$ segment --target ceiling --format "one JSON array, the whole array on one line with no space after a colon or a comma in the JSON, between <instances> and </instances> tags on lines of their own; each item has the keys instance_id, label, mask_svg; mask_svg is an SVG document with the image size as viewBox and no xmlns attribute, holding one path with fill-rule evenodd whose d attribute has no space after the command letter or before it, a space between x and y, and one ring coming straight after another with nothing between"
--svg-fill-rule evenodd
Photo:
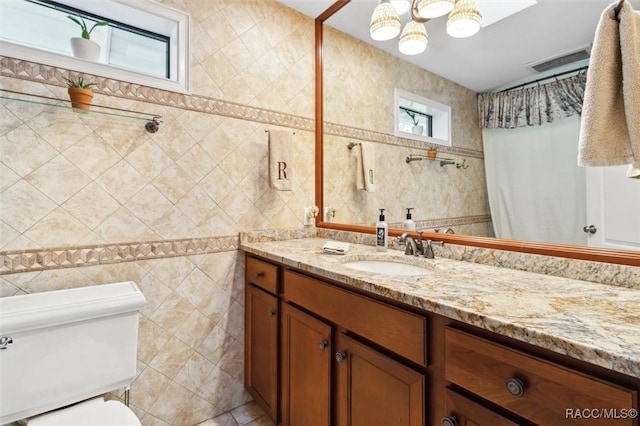
<instances>
[{"instance_id":1,"label":"ceiling","mask_svg":"<svg viewBox=\"0 0 640 426\"><path fill-rule=\"evenodd\" d=\"M426 24L429 37L428 47L424 53L414 56L407 56L400 54L397 47L398 39L382 42L373 41L369 35L369 21L378 0L352 0L327 22L331 26L415 64L423 68L477 92L487 92L522 80L540 78L540 74L531 69L530 65L590 47L600 15L613 0L537 0L537 3L483 28L474 36L464 39L452 38L446 34L446 17L435 18ZM336 0L276 0L315 19ZM521 0L479 0L480 6L488 11L508 7ZM635 10L640 10L640 0L629 0ZM403 24L409 19L408 14L401 17Z\"/></svg>"}]
</instances>

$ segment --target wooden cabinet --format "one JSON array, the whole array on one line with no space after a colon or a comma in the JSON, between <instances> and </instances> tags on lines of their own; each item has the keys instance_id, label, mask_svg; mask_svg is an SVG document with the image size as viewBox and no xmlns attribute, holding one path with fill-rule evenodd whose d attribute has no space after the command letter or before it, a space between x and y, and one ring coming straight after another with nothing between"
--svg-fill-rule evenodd
<instances>
[{"instance_id":1,"label":"wooden cabinet","mask_svg":"<svg viewBox=\"0 0 640 426\"><path fill-rule=\"evenodd\" d=\"M583 426L608 425L630 426L637 425L637 420L628 416L624 418L595 418L606 410L611 414L623 413L637 405L637 392L615 384L591 377L574 370L453 328L446 328L445 333L445 379L461 387L486 400L538 425L579 425ZM602 410L598 412L588 411L586 416L571 418L571 412L578 410Z\"/></svg>"},{"instance_id":2,"label":"wooden cabinet","mask_svg":"<svg viewBox=\"0 0 640 426\"><path fill-rule=\"evenodd\" d=\"M425 416L425 379L424 375L400 363L341 333L336 338L336 397L335 401L337 418L336 424L341 426L376 425L393 425L424 426Z\"/></svg>"},{"instance_id":3,"label":"wooden cabinet","mask_svg":"<svg viewBox=\"0 0 640 426\"><path fill-rule=\"evenodd\" d=\"M245 278L245 386L254 399L275 422L277 422L279 406L279 317L279 306L280 302L277 296L279 280L280 267L276 265L251 257L246 257Z\"/></svg>"},{"instance_id":4,"label":"wooden cabinet","mask_svg":"<svg viewBox=\"0 0 640 426\"><path fill-rule=\"evenodd\" d=\"M288 270L284 274L283 296L289 301L303 307L336 325L344 328L421 366L427 366L427 321L425 317L349 291L307 276Z\"/></svg>"},{"instance_id":5,"label":"wooden cabinet","mask_svg":"<svg viewBox=\"0 0 640 426\"><path fill-rule=\"evenodd\" d=\"M248 390L276 423L286 426L373 426L382 425L405 426L639 426L638 419L628 414L637 411L640 379L625 376L450 319L346 288L286 266L248 256L246 271L246 351L245 382ZM599 411L604 417L594 418L594 409Z\"/></svg>"},{"instance_id":6,"label":"wooden cabinet","mask_svg":"<svg viewBox=\"0 0 640 426\"><path fill-rule=\"evenodd\" d=\"M461 395L450 389L445 389L445 410L447 414L441 421L441 426L524 426L526 423L517 423Z\"/></svg>"},{"instance_id":7,"label":"wooden cabinet","mask_svg":"<svg viewBox=\"0 0 640 426\"><path fill-rule=\"evenodd\" d=\"M246 284L245 295L245 386L254 398L274 421L278 418L278 367L279 305L278 298L249 283Z\"/></svg>"},{"instance_id":8,"label":"wooden cabinet","mask_svg":"<svg viewBox=\"0 0 640 426\"><path fill-rule=\"evenodd\" d=\"M331 402L331 389L332 331L331 326L287 304L282 304L282 411L282 425L301 426L330 426Z\"/></svg>"}]
</instances>

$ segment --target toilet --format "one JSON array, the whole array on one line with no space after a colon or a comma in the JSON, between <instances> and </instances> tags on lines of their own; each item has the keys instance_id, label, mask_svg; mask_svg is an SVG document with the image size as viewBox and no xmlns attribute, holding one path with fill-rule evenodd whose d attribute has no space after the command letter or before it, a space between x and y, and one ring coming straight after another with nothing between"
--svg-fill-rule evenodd
<instances>
[{"instance_id":1,"label":"toilet","mask_svg":"<svg viewBox=\"0 0 640 426\"><path fill-rule=\"evenodd\" d=\"M118 283L0 298L0 425L16 421L31 426L73 425L92 426L141 426L140 421L128 407L119 401L105 399L101 396L108 392L129 387L136 373L136 369L139 311L147 301L134 282Z\"/></svg>"}]
</instances>

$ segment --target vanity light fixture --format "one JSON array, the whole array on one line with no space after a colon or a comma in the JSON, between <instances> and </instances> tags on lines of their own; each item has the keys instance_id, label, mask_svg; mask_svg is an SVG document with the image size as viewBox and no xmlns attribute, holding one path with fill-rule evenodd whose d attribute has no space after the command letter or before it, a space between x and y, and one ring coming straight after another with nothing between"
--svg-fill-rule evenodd
<instances>
[{"instance_id":1,"label":"vanity light fixture","mask_svg":"<svg viewBox=\"0 0 640 426\"><path fill-rule=\"evenodd\" d=\"M406 55L415 55L425 51L428 43L428 37L424 23L412 20L406 24L399 39L399 48L400 52Z\"/></svg>"},{"instance_id":2,"label":"vanity light fixture","mask_svg":"<svg viewBox=\"0 0 640 426\"><path fill-rule=\"evenodd\" d=\"M401 24L400 18L398 13L389 0L380 0L380 2L373 12L370 24L370 34L373 40L382 41L391 39L400 34Z\"/></svg>"},{"instance_id":3,"label":"vanity light fixture","mask_svg":"<svg viewBox=\"0 0 640 426\"><path fill-rule=\"evenodd\" d=\"M457 1L453 10L449 15L447 22L447 32L450 36L458 38L463 38L471 36L478 32L481 26L482 15L478 8L475 0L457 0Z\"/></svg>"},{"instance_id":4,"label":"vanity light fixture","mask_svg":"<svg viewBox=\"0 0 640 426\"><path fill-rule=\"evenodd\" d=\"M403 15L409 11L412 4L412 0L390 0L390 2L394 8L400 16Z\"/></svg>"},{"instance_id":5,"label":"vanity light fixture","mask_svg":"<svg viewBox=\"0 0 640 426\"><path fill-rule=\"evenodd\" d=\"M380 0L372 15L370 26L371 38L378 41L389 40L400 34L399 45L400 52L407 55L415 55L421 53L427 48L428 38L424 23L431 19L449 14L447 21L447 33L453 37L460 38L472 36L481 28L482 15L475 0L412 0L409 8L405 8L410 0ZM401 24L400 15L410 11L411 19L400 32Z\"/></svg>"},{"instance_id":6,"label":"vanity light fixture","mask_svg":"<svg viewBox=\"0 0 640 426\"><path fill-rule=\"evenodd\" d=\"M445 15L453 10L454 6L455 0L419 0L415 6L419 17L427 19L436 18Z\"/></svg>"}]
</instances>

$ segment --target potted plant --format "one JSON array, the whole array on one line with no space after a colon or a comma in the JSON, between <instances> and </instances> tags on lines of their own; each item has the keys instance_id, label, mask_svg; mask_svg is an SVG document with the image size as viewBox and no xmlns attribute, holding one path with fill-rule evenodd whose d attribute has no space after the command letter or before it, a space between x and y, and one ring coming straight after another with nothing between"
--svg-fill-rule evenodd
<instances>
[{"instance_id":1,"label":"potted plant","mask_svg":"<svg viewBox=\"0 0 640 426\"><path fill-rule=\"evenodd\" d=\"M89 60L94 62L98 60L100 53L100 45L90 39L91 33L96 27L109 25L107 21L97 21L89 30L83 18L79 16L76 17L69 15L67 17L81 27L81 37L71 37L71 43L72 51L74 56L83 59Z\"/></svg>"},{"instance_id":2,"label":"potted plant","mask_svg":"<svg viewBox=\"0 0 640 426\"><path fill-rule=\"evenodd\" d=\"M93 97L93 93L90 86L95 86L95 83L87 83L82 76L79 76L74 79L66 79L68 86L68 91L71 101L71 107L89 111Z\"/></svg>"},{"instance_id":3,"label":"potted plant","mask_svg":"<svg viewBox=\"0 0 640 426\"><path fill-rule=\"evenodd\" d=\"M413 124L412 128L412 132L413 134L422 135L423 131L423 126L419 124L419 118L416 113L416 112L405 109L403 110L409 115L411 119Z\"/></svg>"},{"instance_id":4,"label":"potted plant","mask_svg":"<svg viewBox=\"0 0 640 426\"><path fill-rule=\"evenodd\" d=\"M427 157L431 160L435 160L437 156L437 147L433 145L431 145L427 150Z\"/></svg>"}]
</instances>

